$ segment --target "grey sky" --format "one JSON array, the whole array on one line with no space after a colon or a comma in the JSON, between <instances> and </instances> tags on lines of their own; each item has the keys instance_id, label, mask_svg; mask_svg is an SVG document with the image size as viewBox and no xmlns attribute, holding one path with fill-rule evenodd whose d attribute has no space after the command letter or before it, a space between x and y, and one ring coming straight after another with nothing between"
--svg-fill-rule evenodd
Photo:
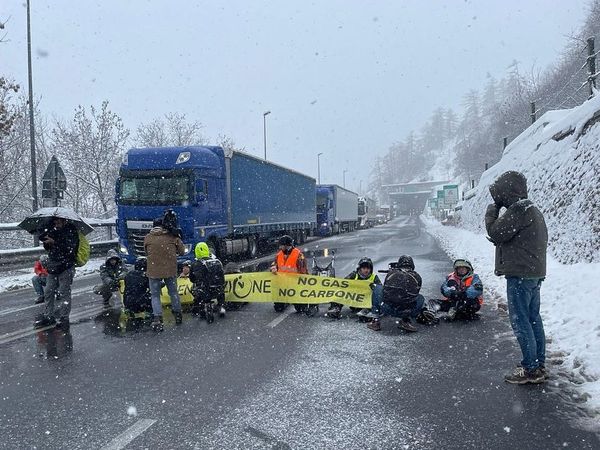
<instances>
[{"instance_id":1,"label":"grey sky","mask_svg":"<svg viewBox=\"0 0 600 450\"><path fill-rule=\"evenodd\" d=\"M104 0L100 1L32 0L32 27L34 55L34 90L45 113L67 119L78 104L97 105L106 98L133 133L138 124L168 112L181 112L205 125L204 133L211 139L223 132L257 156L263 153L262 112L272 110L267 119L269 159L317 177L316 153L325 152L321 159L321 181L342 184L342 171L347 168L346 186L357 190L361 178L365 188L373 155L383 154L394 141L402 140L411 129L418 129L437 106L459 108L465 91L483 86L487 72L500 79L514 58L525 71L535 65L542 68L555 61L567 40L566 36L579 28L587 12L587 0L422 1L223 1L217 2ZM5 0L0 11L0 20L10 19L6 26L9 42L0 44L0 74L13 77L26 88L26 11L22 0Z\"/></svg>"}]
</instances>

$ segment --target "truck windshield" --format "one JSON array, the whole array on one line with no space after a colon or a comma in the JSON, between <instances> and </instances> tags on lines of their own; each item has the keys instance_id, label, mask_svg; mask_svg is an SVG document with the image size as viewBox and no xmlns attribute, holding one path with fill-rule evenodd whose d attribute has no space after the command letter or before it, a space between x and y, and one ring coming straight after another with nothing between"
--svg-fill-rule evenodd
<instances>
[{"instance_id":1,"label":"truck windshield","mask_svg":"<svg viewBox=\"0 0 600 450\"><path fill-rule=\"evenodd\" d=\"M153 177L121 177L120 200L120 204L141 205L170 205L183 204L190 201L190 185L188 176L166 177L157 176Z\"/></svg>"}]
</instances>

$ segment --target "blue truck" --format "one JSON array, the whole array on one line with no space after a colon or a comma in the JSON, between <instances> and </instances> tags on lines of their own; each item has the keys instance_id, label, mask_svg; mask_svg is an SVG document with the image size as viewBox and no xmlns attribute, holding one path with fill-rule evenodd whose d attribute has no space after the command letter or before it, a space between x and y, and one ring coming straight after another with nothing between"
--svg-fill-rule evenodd
<instances>
[{"instance_id":1,"label":"blue truck","mask_svg":"<svg viewBox=\"0 0 600 450\"><path fill-rule=\"evenodd\" d=\"M318 185L316 189L317 214L318 234L322 236L326 236L343 232L354 231L357 226L358 218L358 194L336 185L331 184L329 185Z\"/></svg>"},{"instance_id":2,"label":"blue truck","mask_svg":"<svg viewBox=\"0 0 600 450\"><path fill-rule=\"evenodd\" d=\"M220 147L204 146L185 147L131 148L123 159L116 185L117 225L120 254L129 263L133 263L136 257L144 255L143 239L151 228L153 219L162 216L168 208L176 212L186 251L185 259L192 259L195 244L202 241L207 242L218 256L223 257L239 253L254 258L263 244L271 243L283 234L291 234L299 244L316 228L315 179L242 152L224 150Z\"/></svg>"}]
</instances>

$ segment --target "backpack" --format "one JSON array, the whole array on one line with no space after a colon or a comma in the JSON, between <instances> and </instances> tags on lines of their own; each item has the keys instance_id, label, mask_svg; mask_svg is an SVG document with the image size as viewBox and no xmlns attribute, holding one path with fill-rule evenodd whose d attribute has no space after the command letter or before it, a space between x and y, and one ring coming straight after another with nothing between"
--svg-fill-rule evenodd
<instances>
[{"instance_id":1,"label":"backpack","mask_svg":"<svg viewBox=\"0 0 600 450\"><path fill-rule=\"evenodd\" d=\"M416 304L416 297L420 291L420 287L417 278L411 272L397 269L389 272L384 282L383 293L383 302L392 306L400 310L408 310L413 308Z\"/></svg>"},{"instance_id":2,"label":"backpack","mask_svg":"<svg viewBox=\"0 0 600 450\"><path fill-rule=\"evenodd\" d=\"M79 240L76 255L75 265L78 267L82 267L89 261L90 255L90 244L88 240L82 232L78 230L78 236Z\"/></svg>"}]
</instances>

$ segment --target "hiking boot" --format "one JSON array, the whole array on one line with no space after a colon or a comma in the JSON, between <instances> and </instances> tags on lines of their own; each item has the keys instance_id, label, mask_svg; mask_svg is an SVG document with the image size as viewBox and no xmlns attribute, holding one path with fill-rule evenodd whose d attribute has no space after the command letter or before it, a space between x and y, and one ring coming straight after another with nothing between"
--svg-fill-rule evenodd
<instances>
[{"instance_id":1,"label":"hiking boot","mask_svg":"<svg viewBox=\"0 0 600 450\"><path fill-rule=\"evenodd\" d=\"M318 311L318 305L308 305L308 306L305 310L305 314L310 317L312 317L316 315Z\"/></svg>"},{"instance_id":2,"label":"hiking boot","mask_svg":"<svg viewBox=\"0 0 600 450\"><path fill-rule=\"evenodd\" d=\"M549 373L544 365L540 365L538 368L544 376L544 380L545 378L546 380L550 378Z\"/></svg>"},{"instance_id":3,"label":"hiking boot","mask_svg":"<svg viewBox=\"0 0 600 450\"><path fill-rule=\"evenodd\" d=\"M41 315L36 316L34 323L34 328L39 328L56 325L56 321L53 317L49 317L44 314L39 314Z\"/></svg>"},{"instance_id":4,"label":"hiking boot","mask_svg":"<svg viewBox=\"0 0 600 450\"><path fill-rule=\"evenodd\" d=\"M221 318L225 317L226 311L226 309L224 305L221 305L219 309L219 315Z\"/></svg>"},{"instance_id":5,"label":"hiking boot","mask_svg":"<svg viewBox=\"0 0 600 450\"><path fill-rule=\"evenodd\" d=\"M180 311L173 313L175 318L175 321L176 325L181 325L182 323L182 312Z\"/></svg>"},{"instance_id":6,"label":"hiking boot","mask_svg":"<svg viewBox=\"0 0 600 450\"><path fill-rule=\"evenodd\" d=\"M405 331L410 332L417 332L418 330L412 323L409 319L402 319L399 324L399 328L400 328Z\"/></svg>"},{"instance_id":7,"label":"hiking boot","mask_svg":"<svg viewBox=\"0 0 600 450\"><path fill-rule=\"evenodd\" d=\"M367 326L368 328L374 331L380 331L381 329L381 325L380 320L374 320L367 324Z\"/></svg>"},{"instance_id":8,"label":"hiking boot","mask_svg":"<svg viewBox=\"0 0 600 450\"><path fill-rule=\"evenodd\" d=\"M43 296L38 296L34 304L40 304L44 303L44 296L42 295Z\"/></svg>"},{"instance_id":9,"label":"hiking boot","mask_svg":"<svg viewBox=\"0 0 600 450\"><path fill-rule=\"evenodd\" d=\"M452 307L450 308L449 309L447 315L447 319L451 321L455 320L457 313L457 312L456 308Z\"/></svg>"},{"instance_id":10,"label":"hiking boot","mask_svg":"<svg viewBox=\"0 0 600 450\"><path fill-rule=\"evenodd\" d=\"M545 382L545 376L543 371L539 368L537 368L532 371L528 371L521 367L517 367L513 372L505 376L504 381L511 384L537 384Z\"/></svg>"},{"instance_id":11,"label":"hiking boot","mask_svg":"<svg viewBox=\"0 0 600 450\"><path fill-rule=\"evenodd\" d=\"M164 329L162 321L162 316L155 316L151 324L153 331L158 332L162 332Z\"/></svg>"},{"instance_id":12,"label":"hiking boot","mask_svg":"<svg viewBox=\"0 0 600 450\"><path fill-rule=\"evenodd\" d=\"M326 313L327 317L334 319L340 319L341 317L341 308L337 306L331 306Z\"/></svg>"}]
</instances>

